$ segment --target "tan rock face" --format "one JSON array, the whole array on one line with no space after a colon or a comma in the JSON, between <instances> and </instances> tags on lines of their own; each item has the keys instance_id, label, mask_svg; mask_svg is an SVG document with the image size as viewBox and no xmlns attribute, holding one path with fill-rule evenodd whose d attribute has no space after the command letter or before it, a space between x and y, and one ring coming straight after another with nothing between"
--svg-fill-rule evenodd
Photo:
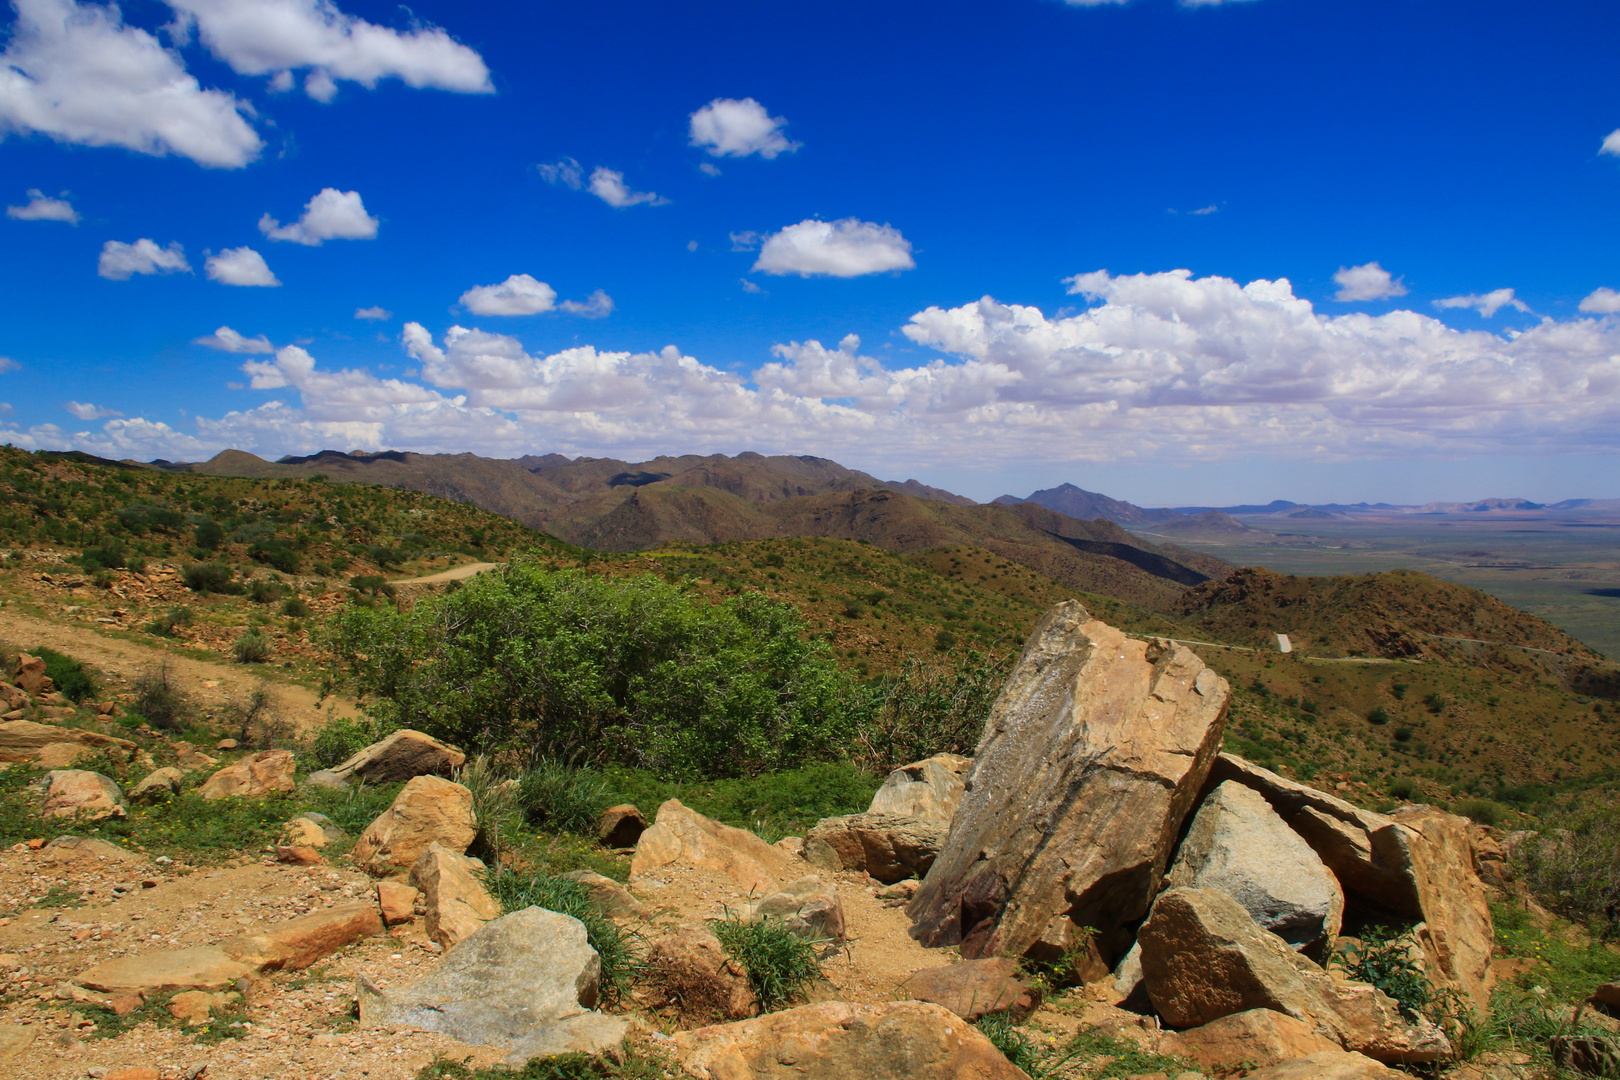
<instances>
[{"instance_id":1,"label":"tan rock face","mask_svg":"<svg viewBox=\"0 0 1620 1080\"><path fill-rule=\"evenodd\" d=\"M796 880L756 903L743 905L738 916L744 921L767 919L780 919L785 928L796 935L815 941L841 941L845 934L844 911L836 888L832 883L812 874Z\"/></svg>"},{"instance_id":2,"label":"tan rock face","mask_svg":"<svg viewBox=\"0 0 1620 1080\"><path fill-rule=\"evenodd\" d=\"M779 878L785 876L791 863L787 854L762 840L752 832L727 826L690 810L674 798L659 806L654 824L640 836L631 865L631 879L674 864L690 866L729 877L745 890L760 895L777 892Z\"/></svg>"},{"instance_id":3,"label":"tan rock face","mask_svg":"<svg viewBox=\"0 0 1620 1080\"><path fill-rule=\"evenodd\" d=\"M970 1021L991 1012L1010 1011L1019 1016L1028 1015L1039 1002L1017 976L1017 963L1009 958L999 957L961 962L915 972L902 986L902 993L910 999L935 1003Z\"/></svg>"},{"instance_id":4,"label":"tan rock face","mask_svg":"<svg viewBox=\"0 0 1620 1080\"><path fill-rule=\"evenodd\" d=\"M1082 926L1096 928L1104 961L1112 961L1130 945L1128 926L1143 916L1158 889L1177 835L1203 784L1222 737L1229 694L1227 684L1188 650L1168 642L1140 642L1091 617L1072 600L1049 611L1038 624L992 711L945 845L909 908L915 937L928 947L960 943L963 956L1022 955L1055 960L1078 945Z\"/></svg>"},{"instance_id":5,"label":"tan rock face","mask_svg":"<svg viewBox=\"0 0 1620 1080\"><path fill-rule=\"evenodd\" d=\"M641 918L644 913L644 906L627 888L616 881L593 871L583 869L564 873L559 876L576 882L585 887L595 901L600 904L609 915L618 918Z\"/></svg>"},{"instance_id":6,"label":"tan rock face","mask_svg":"<svg viewBox=\"0 0 1620 1080\"><path fill-rule=\"evenodd\" d=\"M18 655L18 661L13 680L15 684L28 694L36 696L50 692L54 689L52 681L46 674L46 665L44 659L24 653Z\"/></svg>"},{"instance_id":7,"label":"tan rock face","mask_svg":"<svg viewBox=\"0 0 1620 1080\"><path fill-rule=\"evenodd\" d=\"M632 804L621 804L605 810L598 819L598 838L606 846L612 848L633 847L647 827L647 822L639 809Z\"/></svg>"},{"instance_id":8,"label":"tan rock face","mask_svg":"<svg viewBox=\"0 0 1620 1080\"><path fill-rule=\"evenodd\" d=\"M170 1015L188 1025L207 1024L213 1012L227 1007L239 996L233 993L218 992L214 993L198 990L180 992L170 999L169 1008Z\"/></svg>"},{"instance_id":9,"label":"tan rock face","mask_svg":"<svg viewBox=\"0 0 1620 1080\"><path fill-rule=\"evenodd\" d=\"M329 771L342 777L359 776L372 783L390 783L407 781L417 776L434 775L448 778L465 763L465 753L422 732L407 729L394 732L357 753Z\"/></svg>"},{"instance_id":10,"label":"tan rock face","mask_svg":"<svg viewBox=\"0 0 1620 1080\"><path fill-rule=\"evenodd\" d=\"M381 880L376 883L378 901L382 916L386 925L391 926L409 922L414 918L414 911L417 900L420 896L420 890L412 886L389 880Z\"/></svg>"},{"instance_id":11,"label":"tan rock face","mask_svg":"<svg viewBox=\"0 0 1620 1080\"><path fill-rule=\"evenodd\" d=\"M301 816L291 820L283 827L281 838L284 844L318 849L326 846L329 842L326 832L313 820Z\"/></svg>"},{"instance_id":12,"label":"tan rock face","mask_svg":"<svg viewBox=\"0 0 1620 1080\"><path fill-rule=\"evenodd\" d=\"M1027 1080L1026 1074L1008 1061L982 1034L945 1008L916 1000L865 1005L831 1002L809 1005L744 1021L681 1032L675 1037L676 1053L683 1070L700 1080L909 1080Z\"/></svg>"},{"instance_id":13,"label":"tan rock face","mask_svg":"<svg viewBox=\"0 0 1620 1080\"><path fill-rule=\"evenodd\" d=\"M444 849L461 853L472 843L477 831L471 793L464 786L433 776L419 776L408 782L391 805L368 826L352 849L351 858L374 876L384 876L411 868L432 843L438 842Z\"/></svg>"},{"instance_id":14,"label":"tan rock face","mask_svg":"<svg viewBox=\"0 0 1620 1080\"><path fill-rule=\"evenodd\" d=\"M293 754L286 750L271 750L247 756L213 774L201 787L198 792L204 800L231 797L260 798L274 794L291 794L295 789L294 775L296 766Z\"/></svg>"},{"instance_id":15,"label":"tan rock face","mask_svg":"<svg viewBox=\"0 0 1620 1080\"><path fill-rule=\"evenodd\" d=\"M954 815L963 793L966 777L974 759L954 754L940 754L897 768L891 772L874 796L868 812L896 814L926 819L937 819L948 823Z\"/></svg>"},{"instance_id":16,"label":"tan rock face","mask_svg":"<svg viewBox=\"0 0 1620 1080\"><path fill-rule=\"evenodd\" d=\"M1248 1074L1248 1080L1406 1080L1408 1074L1394 1070L1365 1055L1340 1051L1323 1051L1287 1062L1271 1066Z\"/></svg>"},{"instance_id":17,"label":"tan rock face","mask_svg":"<svg viewBox=\"0 0 1620 1080\"><path fill-rule=\"evenodd\" d=\"M426 912L425 929L428 937L448 949L470 936L486 923L501 914L500 905L484 889L481 878L485 868L482 861L446 849L434 842L418 859L411 869L410 883L421 890Z\"/></svg>"},{"instance_id":18,"label":"tan rock face","mask_svg":"<svg viewBox=\"0 0 1620 1080\"><path fill-rule=\"evenodd\" d=\"M1359 1051L1382 1061L1425 1062L1448 1056L1452 1050L1443 1033L1426 1022L1408 1023L1393 1000L1369 985L1336 981L1273 934L1261 929L1237 902L1219 890L1175 888L1162 893L1138 935L1146 994L1167 1025L1178 1028L1198 1027L1250 1009L1269 1009L1289 1015L1344 1048Z\"/></svg>"},{"instance_id":19,"label":"tan rock face","mask_svg":"<svg viewBox=\"0 0 1620 1080\"><path fill-rule=\"evenodd\" d=\"M865 873L881 882L890 883L927 875L948 835L948 822L930 821L905 815L866 812L822 819L804 837L804 858L813 865L834 872L846 870Z\"/></svg>"},{"instance_id":20,"label":"tan rock face","mask_svg":"<svg viewBox=\"0 0 1620 1080\"><path fill-rule=\"evenodd\" d=\"M115 748L128 752L136 749L136 743L86 730L56 726L18 719L0 722L0 762L40 762L42 754L50 747L52 753L64 753L66 747L78 747L79 751Z\"/></svg>"},{"instance_id":21,"label":"tan rock face","mask_svg":"<svg viewBox=\"0 0 1620 1080\"><path fill-rule=\"evenodd\" d=\"M727 957L718 939L707 926L683 926L655 941L648 952L644 1004L654 1009L673 1010L687 1027L745 1019L756 1014L760 1006L741 963Z\"/></svg>"},{"instance_id":22,"label":"tan rock face","mask_svg":"<svg viewBox=\"0 0 1620 1080\"><path fill-rule=\"evenodd\" d=\"M257 933L230 938L220 943L220 949L231 958L259 970L301 970L363 937L383 932L383 922L377 905L366 902L338 906L269 927Z\"/></svg>"},{"instance_id":23,"label":"tan rock face","mask_svg":"<svg viewBox=\"0 0 1620 1080\"><path fill-rule=\"evenodd\" d=\"M110 778L98 773L81 770L53 770L46 773L41 782L44 797L41 808L42 815L49 817L70 817L81 815L97 820L112 816L125 817L123 796L117 784Z\"/></svg>"},{"instance_id":24,"label":"tan rock face","mask_svg":"<svg viewBox=\"0 0 1620 1080\"><path fill-rule=\"evenodd\" d=\"M178 793L185 774L180 769L173 767L163 767L153 771L140 781L128 794L129 801L137 803L155 803L164 801Z\"/></svg>"},{"instance_id":25,"label":"tan rock face","mask_svg":"<svg viewBox=\"0 0 1620 1080\"><path fill-rule=\"evenodd\" d=\"M79 985L108 993L183 990L219 990L256 971L252 965L232 958L217 947L198 947L188 949L129 955L95 966L81 974L77 980Z\"/></svg>"},{"instance_id":26,"label":"tan rock face","mask_svg":"<svg viewBox=\"0 0 1620 1080\"><path fill-rule=\"evenodd\" d=\"M1160 1053L1189 1057L1207 1071L1248 1063L1253 1066L1264 1067L1322 1052L1340 1053L1342 1049L1337 1042L1318 1033L1310 1026L1290 1016L1268 1009L1254 1009L1227 1016L1188 1031L1167 1033L1160 1041Z\"/></svg>"},{"instance_id":27,"label":"tan rock face","mask_svg":"<svg viewBox=\"0 0 1620 1080\"><path fill-rule=\"evenodd\" d=\"M1411 834L1408 841L1409 859L1423 921L1417 934L1425 952L1429 977L1457 989L1483 1013L1489 1010L1494 929L1485 887L1474 872L1469 820L1425 806L1398 809L1391 817Z\"/></svg>"}]
</instances>

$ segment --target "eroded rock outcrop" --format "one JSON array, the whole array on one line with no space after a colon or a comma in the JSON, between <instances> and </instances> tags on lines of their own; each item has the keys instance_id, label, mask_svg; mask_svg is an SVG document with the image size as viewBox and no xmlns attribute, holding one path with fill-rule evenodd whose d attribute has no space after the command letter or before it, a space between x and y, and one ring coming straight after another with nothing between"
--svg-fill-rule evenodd
<instances>
[{"instance_id":1,"label":"eroded rock outcrop","mask_svg":"<svg viewBox=\"0 0 1620 1080\"><path fill-rule=\"evenodd\" d=\"M364 748L327 772L344 780L355 776L374 784L403 782L422 775L434 775L448 778L465 763L465 754L458 749L419 731L404 729L392 733L381 740Z\"/></svg>"},{"instance_id":2,"label":"eroded rock outcrop","mask_svg":"<svg viewBox=\"0 0 1620 1080\"><path fill-rule=\"evenodd\" d=\"M893 770L875 795L866 812L823 819L804 838L804 859L823 869L860 871L886 884L926 875L944 842L964 788L965 776L973 760L959 755L941 754Z\"/></svg>"},{"instance_id":3,"label":"eroded rock outcrop","mask_svg":"<svg viewBox=\"0 0 1620 1080\"><path fill-rule=\"evenodd\" d=\"M205 799L232 797L260 798L278 794L291 794L295 789L295 758L288 750L270 750L247 756L215 773L200 787L198 794Z\"/></svg>"},{"instance_id":4,"label":"eroded rock outcrop","mask_svg":"<svg viewBox=\"0 0 1620 1080\"><path fill-rule=\"evenodd\" d=\"M374 876L385 876L409 869L435 841L448 850L461 854L471 844L478 831L471 792L461 785L435 776L418 776L407 783L390 806L367 827L352 849L351 858Z\"/></svg>"},{"instance_id":5,"label":"eroded rock outcrop","mask_svg":"<svg viewBox=\"0 0 1620 1080\"><path fill-rule=\"evenodd\" d=\"M435 842L414 862L408 882L421 891L425 912L425 931L428 937L447 949L468 938L486 923L500 915L500 906L485 890L482 880L485 864L481 861L447 849Z\"/></svg>"},{"instance_id":6,"label":"eroded rock outcrop","mask_svg":"<svg viewBox=\"0 0 1620 1080\"><path fill-rule=\"evenodd\" d=\"M1020 1018L1032 1011L1038 1003L1036 997L1018 976L1016 961L1003 957L976 959L915 972L902 986L901 992L910 999L935 1003L970 1021L992 1012L1008 1011Z\"/></svg>"},{"instance_id":7,"label":"eroded rock outcrop","mask_svg":"<svg viewBox=\"0 0 1620 1080\"><path fill-rule=\"evenodd\" d=\"M1128 927L1144 916L1159 887L1179 830L1194 804L1219 747L1229 698L1228 684L1190 651L1167 641L1142 642L1090 617L1080 604L1070 600L1043 616L993 709L944 846L910 906L914 936L929 947L960 943L963 956L1022 955L1054 960L1078 945L1084 927L1095 928L1104 963L1113 960L1131 944Z\"/></svg>"},{"instance_id":8,"label":"eroded rock outcrop","mask_svg":"<svg viewBox=\"0 0 1620 1080\"><path fill-rule=\"evenodd\" d=\"M839 941L845 937L844 911L836 887L818 876L810 875L793 881L756 903L742 905L738 917L745 922L763 919L780 920L785 928L798 936L815 941Z\"/></svg>"},{"instance_id":9,"label":"eroded rock outcrop","mask_svg":"<svg viewBox=\"0 0 1620 1080\"><path fill-rule=\"evenodd\" d=\"M675 799L669 799L659 807L653 824L639 837L631 866L632 879L667 866L684 865L727 877L751 894L763 896L777 891L780 878L787 875L791 860L786 853L762 840L752 832L728 826L693 811Z\"/></svg>"},{"instance_id":10,"label":"eroded rock outcrop","mask_svg":"<svg viewBox=\"0 0 1620 1080\"><path fill-rule=\"evenodd\" d=\"M126 816L123 794L114 780L102 774L84 770L63 769L47 772L37 784L42 796L41 815L48 817L72 817L81 815L91 819Z\"/></svg>"}]
</instances>

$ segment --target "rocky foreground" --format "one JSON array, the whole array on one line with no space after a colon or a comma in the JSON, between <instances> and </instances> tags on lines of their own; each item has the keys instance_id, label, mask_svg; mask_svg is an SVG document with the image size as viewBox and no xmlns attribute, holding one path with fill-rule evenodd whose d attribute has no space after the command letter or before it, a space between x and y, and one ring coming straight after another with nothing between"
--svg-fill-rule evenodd
<instances>
[{"instance_id":1,"label":"rocky foreground","mask_svg":"<svg viewBox=\"0 0 1620 1080\"><path fill-rule=\"evenodd\" d=\"M1448 1067L1456 1052L1445 1015L1419 1016L1349 973L1338 958L1349 928L1400 927L1408 955L1458 1015L1489 1003L1494 933L1479 870L1500 877L1501 849L1464 819L1421 805L1378 815L1220 752L1229 687L1185 647L1130 638L1069 602L1044 617L1002 693L973 759L943 755L895 770L864 813L823 820L806 835L771 844L668 800L648 823L634 806L614 807L601 821L603 843L632 852L628 885L583 870L573 875L614 919L646 941L643 975L629 996L613 995L580 921L534 905L502 915L480 862L466 854L478 832L472 792L453 780L462 753L417 732L401 732L303 783L343 786L358 778L408 782L337 862L323 852L344 840L317 814L290 820L280 847L232 866L200 870L155 862L97 839L24 844L0 855L0 891L22 915L0 922L0 971L19 992L0 1025L0 1068L27 1077L410 1076L437 1056L511 1065L570 1051L617 1053L624 1040L684 1075L705 1079L1025 1077L971 1021L998 1012L1056 1045L1085 1030L1177 1067L1161 1077L1393 1078L1393 1066ZM716 920L774 920L819 946L824 978L805 1003L771 1013L714 931ZM164 799L179 786L180 765L157 769L127 794L104 775L62 767L47 773L38 793L41 813L90 817L122 813L128 798ZM209 775L203 797L261 799L292 791L298 781L290 753L249 754ZM19 719L0 724L0 752L53 765L86 736ZM86 1039L85 1005L133 1021L117 1038ZM55 913L36 905L60 882L89 893L89 907ZM177 1024L139 1023L156 1007ZM1074 1077L1100 1062L1075 1060Z\"/></svg>"}]
</instances>

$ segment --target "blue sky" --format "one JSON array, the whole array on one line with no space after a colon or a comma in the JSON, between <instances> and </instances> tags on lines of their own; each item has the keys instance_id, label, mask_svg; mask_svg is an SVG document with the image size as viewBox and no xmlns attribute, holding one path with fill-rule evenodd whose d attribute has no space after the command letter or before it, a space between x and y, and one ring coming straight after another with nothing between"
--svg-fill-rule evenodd
<instances>
[{"instance_id":1,"label":"blue sky","mask_svg":"<svg viewBox=\"0 0 1620 1080\"><path fill-rule=\"evenodd\" d=\"M1620 266L1620 69L1609 55L1620 18L1616 4L1345 0L748 4L379 4L346 0L139 0L114 9L68 0L14 0L0 92L0 357L1 439L121 457L199 459L230 445L270 457L325 448L612 455L754 450L822 455L889 477L913 476L981 498L1069 481L1140 502L1620 496Z\"/></svg>"}]
</instances>

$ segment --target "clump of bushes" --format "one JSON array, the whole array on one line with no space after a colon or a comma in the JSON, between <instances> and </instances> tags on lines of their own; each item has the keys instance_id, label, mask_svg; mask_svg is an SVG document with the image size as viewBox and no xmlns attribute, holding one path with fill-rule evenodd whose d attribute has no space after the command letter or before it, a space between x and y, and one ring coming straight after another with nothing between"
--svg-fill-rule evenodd
<instances>
[{"instance_id":1,"label":"clump of bushes","mask_svg":"<svg viewBox=\"0 0 1620 1080\"><path fill-rule=\"evenodd\" d=\"M53 649L41 646L35 648L31 654L44 660L47 676L51 679L56 691L78 704L97 693L97 685L90 671L79 662Z\"/></svg>"},{"instance_id":2,"label":"clump of bushes","mask_svg":"<svg viewBox=\"0 0 1620 1080\"><path fill-rule=\"evenodd\" d=\"M768 917L748 922L730 918L712 924L715 934L726 954L742 965L763 1011L768 1012L786 1007L802 999L822 974L813 944L791 932L780 919Z\"/></svg>"},{"instance_id":3,"label":"clump of bushes","mask_svg":"<svg viewBox=\"0 0 1620 1080\"><path fill-rule=\"evenodd\" d=\"M271 660L272 650L270 639L259 630L248 630L237 639L233 647L236 660L240 663L263 663Z\"/></svg>"},{"instance_id":4,"label":"clump of bushes","mask_svg":"<svg viewBox=\"0 0 1620 1080\"><path fill-rule=\"evenodd\" d=\"M179 730L190 717L191 707L189 699L169 679L166 664L158 668L147 670L136 677L132 687L134 695L130 709L154 728L161 730Z\"/></svg>"},{"instance_id":5,"label":"clump of bushes","mask_svg":"<svg viewBox=\"0 0 1620 1080\"><path fill-rule=\"evenodd\" d=\"M313 768L320 769L336 766L357 752L397 730L400 725L391 725L370 717L332 717L316 732L310 741L306 754Z\"/></svg>"},{"instance_id":6,"label":"clump of bushes","mask_svg":"<svg viewBox=\"0 0 1620 1080\"><path fill-rule=\"evenodd\" d=\"M188 589L200 593L239 594L243 588L234 581L234 572L230 564L222 562L193 563L182 570L182 578Z\"/></svg>"},{"instance_id":7,"label":"clump of bushes","mask_svg":"<svg viewBox=\"0 0 1620 1080\"><path fill-rule=\"evenodd\" d=\"M608 782L595 770L570 768L561 762L546 760L523 773L518 779L516 800L525 821L531 826L555 832L567 832L594 838L597 821L603 811L616 801Z\"/></svg>"},{"instance_id":8,"label":"clump of bushes","mask_svg":"<svg viewBox=\"0 0 1620 1080\"><path fill-rule=\"evenodd\" d=\"M190 625L193 620L193 613L187 607L181 606L172 609L168 612L147 624L147 631L157 635L167 637L177 637L176 631L179 627Z\"/></svg>"},{"instance_id":9,"label":"clump of bushes","mask_svg":"<svg viewBox=\"0 0 1620 1080\"><path fill-rule=\"evenodd\" d=\"M868 722L862 725L858 735L859 758L870 770L881 775L901 765L941 752L973 755L988 716L1010 669L1010 657L996 657L974 649L948 660L924 660L913 656L897 674L884 677L877 690L879 703Z\"/></svg>"},{"instance_id":10,"label":"clump of bushes","mask_svg":"<svg viewBox=\"0 0 1620 1080\"><path fill-rule=\"evenodd\" d=\"M1512 859L1515 872L1545 906L1561 915L1583 923L1600 923L1607 934L1620 933L1620 811L1600 795L1591 806L1571 803L1542 814L1543 831L1515 846Z\"/></svg>"}]
</instances>

